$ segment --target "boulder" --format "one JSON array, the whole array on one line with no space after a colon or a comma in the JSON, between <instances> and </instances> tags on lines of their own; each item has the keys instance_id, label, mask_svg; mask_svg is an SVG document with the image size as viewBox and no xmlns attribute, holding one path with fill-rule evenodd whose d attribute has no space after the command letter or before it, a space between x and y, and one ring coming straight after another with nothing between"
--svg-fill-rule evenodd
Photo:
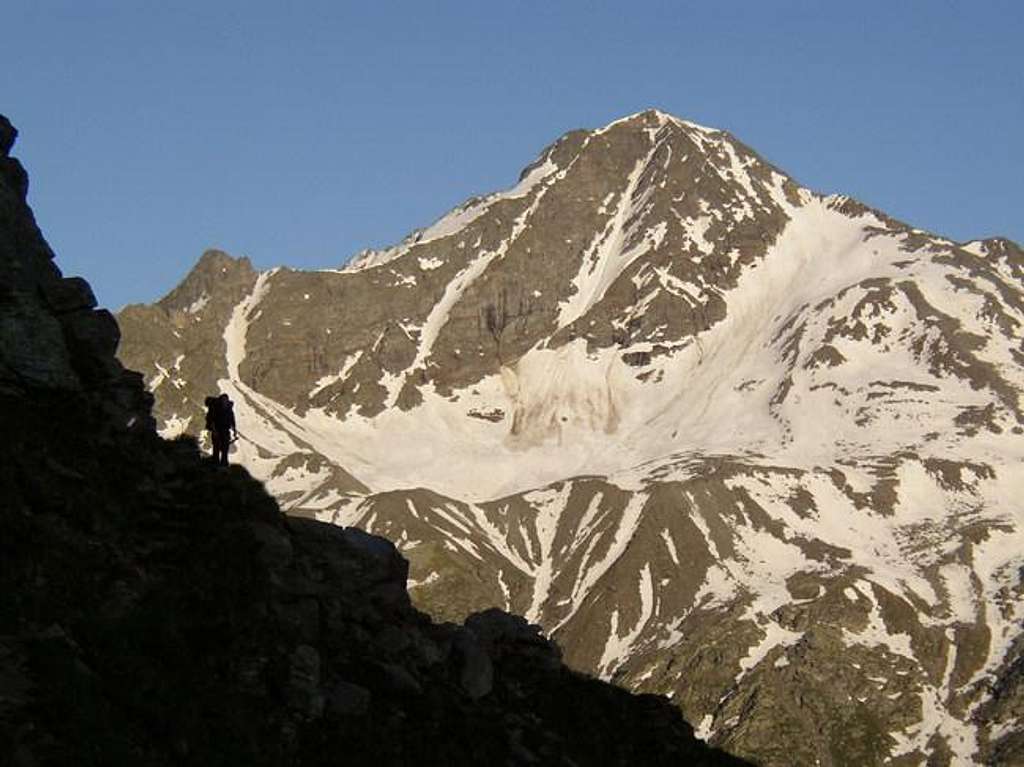
<instances>
[{"instance_id":1,"label":"boulder","mask_svg":"<svg viewBox=\"0 0 1024 767\"><path fill-rule=\"evenodd\" d=\"M491 659L476 636L471 631L461 630L454 637L451 648L453 664L460 688L473 700L481 698L491 692L494 682L494 669Z\"/></svg>"},{"instance_id":2,"label":"boulder","mask_svg":"<svg viewBox=\"0 0 1024 767\"><path fill-rule=\"evenodd\" d=\"M7 157L16 140L18 133L17 129L14 127L6 116L0 114L0 157Z\"/></svg>"},{"instance_id":3,"label":"boulder","mask_svg":"<svg viewBox=\"0 0 1024 767\"><path fill-rule=\"evenodd\" d=\"M473 635L488 654L498 658L510 653L530 656L550 667L558 666L561 661L561 651L555 643L544 637L539 626L528 622L521 616L510 614L496 608L492 608L470 615L465 622L465 628Z\"/></svg>"},{"instance_id":4,"label":"boulder","mask_svg":"<svg viewBox=\"0 0 1024 767\"><path fill-rule=\"evenodd\" d=\"M97 301L91 287L86 280L80 277L71 277L45 283L42 287L42 291L47 303L52 311L58 314L64 314L75 311L94 309L97 305Z\"/></svg>"},{"instance_id":5,"label":"boulder","mask_svg":"<svg viewBox=\"0 0 1024 767\"><path fill-rule=\"evenodd\" d=\"M331 689L326 702L327 712L337 716L361 716L367 713L372 697L371 693L363 687L341 679Z\"/></svg>"},{"instance_id":6,"label":"boulder","mask_svg":"<svg viewBox=\"0 0 1024 767\"><path fill-rule=\"evenodd\" d=\"M120 331L114 316L108 310L81 310L62 315L60 319L76 370L86 383L94 385L109 381L118 377L123 368L114 356L120 337Z\"/></svg>"},{"instance_id":7,"label":"boulder","mask_svg":"<svg viewBox=\"0 0 1024 767\"><path fill-rule=\"evenodd\" d=\"M324 700L319 690L321 670L321 660L319 652L310 645L303 644L296 647L288 658L288 671L284 693L287 705L292 709L311 717L319 716L323 712Z\"/></svg>"},{"instance_id":8,"label":"boulder","mask_svg":"<svg viewBox=\"0 0 1024 767\"><path fill-rule=\"evenodd\" d=\"M291 540L285 531L279 527L261 521L253 521L246 524L246 529L250 536L255 539L259 547L257 555L260 562L272 569L279 569L285 567L292 561L294 552Z\"/></svg>"},{"instance_id":9,"label":"boulder","mask_svg":"<svg viewBox=\"0 0 1024 767\"><path fill-rule=\"evenodd\" d=\"M383 687L393 694L405 696L417 696L423 694L423 688L419 681L413 676L411 672L402 666L395 663L385 662L378 662L373 665L380 673L380 680Z\"/></svg>"},{"instance_id":10,"label":"boulder","mask_svg":"<svg viewBox=\"0 0 1024 767\"><path fill-rule=\"evenodd\" d=\"M66 344L62 327L55 317L22 294L8 294L5 300L0 299L0 378L16 385L70 390L80 388L80 381L73 368L70 354Z\"/></svg>"},{"instance_id":11,"label":"boulder","mask_svg":"<svg viewBox=\"0 0 1024 767\"><path fill-rule=\"evenodd\" d=\"M307 597L292 601L276 602L273 607L273 613L288 634L302 641L309 642L315 641L320 636L320 614L319 605L316 599Z\"/></svg>"},{"instance_id":12,"label":"boulder","mask_svg":"<svg viewBox=\"0 0 1024 767\"><path fill-rule=\"evenodd\" d=\"M24 201L27 196L29 183L28 176L24 168L18 160L10 157L0 157L0 177L14 192L18 199Z\"/></svg>"}]
</instances>

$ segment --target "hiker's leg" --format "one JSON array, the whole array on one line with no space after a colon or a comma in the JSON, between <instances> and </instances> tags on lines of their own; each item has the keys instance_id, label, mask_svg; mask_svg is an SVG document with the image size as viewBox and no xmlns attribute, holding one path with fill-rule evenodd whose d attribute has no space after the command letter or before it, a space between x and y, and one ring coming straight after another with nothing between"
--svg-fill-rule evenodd
<instances>
[{"instance_id":1,"label":"hiker's leg","mask_svg":"<svg viewBox=\"0 0 1024 767\"><path fill-rule=\"evenodd\" d=\"M213 449L213 458L215 463L219 465L224 465L226 462L226 443L223 434L217 430L212 433Z\"/></svg>"},{"instance_id":2,"label":"hiker's leg","mask_svg":"<svg viewBox=\"0 0 1024 767\"><path fill-rule=\"evenodd\" d=\"M230 441L229 435L226 431L220 433L220 460L219 462L221 466L228 466L228 452Z\"/></svg>"}]
</instances>

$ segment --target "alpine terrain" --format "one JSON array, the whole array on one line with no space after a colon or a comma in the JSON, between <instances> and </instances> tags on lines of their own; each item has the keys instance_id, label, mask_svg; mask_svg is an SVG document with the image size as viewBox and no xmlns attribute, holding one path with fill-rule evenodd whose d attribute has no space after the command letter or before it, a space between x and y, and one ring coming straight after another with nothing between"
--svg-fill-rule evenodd
<instances>
[{"instance_id":1,"label":"alpine terrain","mask_svg":"<svg viewBox=\"0 0 1024 767\"><path fill-rule=\"evenodd\" d=\"M110 312L99 308L86 280L62 276L26 202L28 178L21 164L9 155L17 131L0 115L0 434L0 752L2 766L163 767L174 766L326 767L338 765L560 765L735 767L750 764L698 741L678 709L662 696L633 694L565 667L557 647L521 617L493 609L473 613L461 626L435 622L412 606L407 588L408 563L388 540L351 528L286 516L260 483L239 467L224 469L202 460L194 439L160 440L141 373L125 370L115 357L120 331Z\"/></svg>"},{"instance_id":2,"label":"alpine terrain","mask_svg":"<svg viewBox=\"0 0 1024 767\"><path fill-rule=\"evenodd\" d=\"M765 765L1024 764L1024 401L1024 251L1003 238L960 243L905 225L848 197L810 192L728 134L649 110L596 130L568 132L540 154L511 189L469 201L393 247L363 253L337 271L255 270L248 260L210 250L180 285L155 305L124 308L120 360L145 376L162 435L202 435L204 396L221 390L234 399L241 433L234 455L290 513L386 536L409 559L413 601L435 617L456 621L490 606L525 615L560 645L570 666L635 691L666 694L710 743Z\"/></svg>"}]
</instances>

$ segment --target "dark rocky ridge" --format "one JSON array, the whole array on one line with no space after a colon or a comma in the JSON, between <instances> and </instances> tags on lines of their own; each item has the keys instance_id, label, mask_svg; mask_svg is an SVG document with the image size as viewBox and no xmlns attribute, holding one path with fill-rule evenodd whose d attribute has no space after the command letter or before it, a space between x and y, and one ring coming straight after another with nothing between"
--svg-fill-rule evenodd
<instances>
[{"instance_id":1,"label":"dark rocky ridge","mask_svg":"<svg viewBox=\"0 0 1024 767\"><path fill-rule=\"evenodd\" d=\"M557 649L521 619L495 610L471 616L463 626L435 623L411 607L406 589L407 564L387 540L307 520L287 520L261 486L238 467L222 473L202 462L192 439L165 442L156 436L141 375L125 371L115 359L117 323L96 304L84 280L62 278L25 202L28 178L18 162L6 156L17 134L4 117L0 119L0 393L0 418L6 438L0 447L0 562L0 765L341 764L743 764L696 740L678 712L662 697L632 694L567 670ZM247 264L237 268L238 291L245 291ZM185 285L173 301L196 300ZM209 268L224 266L211 254Z\"/></svg>"},{"instance_id":2,"label":"dark rocky ridge","mask_svg":"<svg viewBox=\"0 0 1024 767\"><path fill-rule=\"evenodd\" d=\"M0 115L0 181L5 192L0 200L0 301L0 391L18 393L43 388L71 391L103 410L114 421L140 429L153 429L154 422L149 413L154 399L142 385L142 374L125 370L115 356L121 333L111 312L96 308L96 300L89 285L82 278L64 278L53 262L54 255L40 233L26 201L29 178L18 160L7 155L18 133L6 118Z\"/></svg>"}]
</instances>

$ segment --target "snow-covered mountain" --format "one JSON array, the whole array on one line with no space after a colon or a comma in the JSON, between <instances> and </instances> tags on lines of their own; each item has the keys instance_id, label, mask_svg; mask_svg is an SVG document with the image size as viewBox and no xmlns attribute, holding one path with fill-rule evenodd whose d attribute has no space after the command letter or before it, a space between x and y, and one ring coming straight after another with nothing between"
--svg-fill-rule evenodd
<instances>
[{"instance_id":1,"label":"snow-covered mountain","mask_svg":"<svg viewBox=\"0 0 1024 767\"><path fill-rule=\"evenodd\" d=\"M418 602L443 618L494 605L525 614L558 640L573 665L634 689L671 695L704 738L765 764L1008 763L1024 756L1024 606L1024 471L1024 332L1024 251L1005 239L959 244L905 225L845 197L815 195L728 135L650 110L594 131L571 131L544 151L510 190L470 201L391 249L363 253L343 270L255 272L248 261L209 251L179 287L153 307L133 306L121 312L123 362L145 373L165 436L202 429L202 398L219 388L233 396L243 437L235 454L291 511L389 536L409 558Z\"/></svg>"}]
</instances>

